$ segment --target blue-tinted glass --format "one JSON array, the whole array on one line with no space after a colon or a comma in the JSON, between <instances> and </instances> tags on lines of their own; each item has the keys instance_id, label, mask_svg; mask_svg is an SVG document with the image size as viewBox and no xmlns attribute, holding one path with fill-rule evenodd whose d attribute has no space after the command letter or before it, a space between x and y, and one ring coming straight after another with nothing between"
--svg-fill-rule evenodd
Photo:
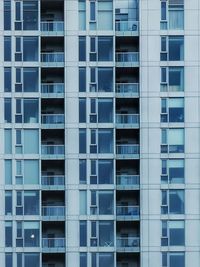
<instances>
[{"instance_id":1,"label":"blue-tinted glass","mask_svg":"<svg viewBox=\"0 0 200 267\"><path fill-rule=\"evenodd\" d=\"M113 153L113 130L109 129L102 129L98 131L98 153Z\"/></svg>"},{"instance_id":2,"label":"blue-tinted glass","mask_svg":"<svg viewBox=\"0 0 200 267\"><path fill-rule=\"evenodd\" d=\"M80 253L80 267L87 267L87 253Z\"/></svg>"},{"instance_id":3,"label":"blue-tinted glass","mask_svg":"<svg viewBox=\"0 0 200 267\"><path fill-rule=\"evenodd\" d=\"M172 184L174 182L179 183L183 183L184 179L184 167L174 167L172 168L173 167L169 168L169 179Z\"/></svg>"},{"instance_id":4,"label":"blue-tinted glass","mask_svg":"<svg viewBox=\"0 0 200 267\"><path fill-rule=\"evenodd\" d=\"M85 36L81 36L80 38L79 36L79 61L86 61L86 38Z\"/></svg>"},{"instance_id":5,"label":"blue-tinted glass","mask_svg":"<svg viewBox=\"0 0 200 267\"><path fill-rule=\"evenodd\" d=\"M12 191L5 191L5 215L12 215Z\"/></svg>"},{"instance_id":6,"label":"blue-tinted glass","mask_svg":"<svg viewBox=\"0 0 200 267\"><path fill-rule=\"evenodd\" d=\"M84 68L79 68L79 92L85 92L86 90L86 68L82 67Z\"/></svg>"},{"instance_id":7,"label":"blue-tinted glass","mask_svg":"<svg viewBox=\"0 0 200 267\"><path fill-rule=\"evenodd\" d=\"M99 191L99 214L104 215L109 215L113 214L113 206L114 196L112 191Z\"/></svg>"},{"instance_id":8,"label":"blue-tinted glass","mask_svg":"<svg viewBox=\"0 0 200 267\"><path fill-rule=\"evenodd\" d=\"M172 61L177 61L184 60L184 39L181 35L181 37L176 37L172 36L174 37L169 37L169 60Z\"/></svg>"},{"instance_id":9,"label":"blue-tinted glass","mask_svg":"<svg viewBox=\"0 0 200 267\"><path fill-rule=\"evenodd\" d=\"M22 253L17 253L17 267L19 267L23 266L22 263L23 265L22 260Z\"/></svg>"},{"instance_id":10,"label":"blue-tinted glass","mask_svg":"<svg viewBox=\"0 0 200 267\"><path fill-rule=\"evenodd\" d=\"M24 253L24 267L33 267L40 266L40 254L38 253Z\"/></svg>"},{"instance_id":11,"label":"blue-tinted glass","mask_svg":"<svg viewBox=\"0 0 200 267\"><path fill-rule=\"evenodd\" d=\"M12 253L6 253L5 256L5 267L13 267L13 264Z\"/></svg>"},{"instance_id":12,"label":"blue-tinted glass","mask_svg":"<svg viewBox=\"0 0 200 267\"><path fill-rule=\"evenodd\" d=\"M38 100L36 99L25 99L24 102L24 123L38 123L38 112L39 112L38 108L39 108L38 104Z\"/></svg>"},{"instance_id":13,"label":"blue-tinted glass","mask_svg":"<svg viewBox=\"0 0 200 267\"><path fill-rule=\"evenodd\" d=\"M106 267L104 266L109 267L114 267L114 254L112 253L99 253L99 267Z\"/></svg>"},{"instance_id":14,"label":"blue-tinted glass","mask_svg":"<svg viewBox=\"0 0 200 267\"><path fill-rule=\"evenodd\" d=\"M113 221L99 221L99 246L104 246L102 247L109 246L113 246L114 244L114 226Z\"/></svg>"},{"instance_id":15,"label":"blue-tinted glass","mask_svg":"<svg viewBox=\"0 0 200 267\"><path fill-rule=\"evenodd\" d=\"M96 13L95 2L90 2L90 19L91 21L95 21L96 19Z\"/></svg>"},{"instance_id":16,"label":"blue-tinted glass","mask_svg":"<svg viewBox=\"0 0 200 267\"><path fill-rule=\"evenodd\" d=\"M173 246L183 246L185 245L185 241L184 228L171 228L170 231L170 245Z\"/></svg>"},{"instance_id":17,"label":"blue-tinted glass","mask_svg":"<svg viewBox=\"0 0 200 267\"><path fill-rule=\"evenodd\" d=\"M4 92L11 92L11 76L12 78L11 73L11 68L4 68Z\"/></svg>"},{"instance_id":18,"label":"blue-tinted glass","mask_svg":"<svg viewBox=\"0 0 200 267\"><path fill-rule=\"evenodd\" d=\"M87 168L86 164L86 160L79 160L79 180L80 184L85 184L87 179L87 175L86 177L87 171L86 173Z\"/></svg>"},{"instance_id":19,"label":"blue-tinted glass","mask_svg":"<svg viewBox=\"0 0 200 267\"><path fill-rule=\"evenodd\" d=\"M11 38L10 36L6 36L5 38L4 36L4 61L11 61Z\"/></svg>"},{"instance_id":20,"label":"blue-tinted glass","mask_svg":"<svg viewBox=\"0 0 200 267\"><path fill-rule=\"evenodd\" d=\"M113 59L113 37L98 37L98 60L101 61L112 61Z\"/></svg>"},{"instance_id":21,"label":"blue-tinted glass","mask_svg":"<svg viewBox=\"0 0 200 267\"><path fill-rule=\"evenodd\" d=\"M161 20L166 20L166 2L161 2Z\"/></svg>"},{"instance_id":22,"label":"blue-tinted glass","mask_svg":"<svg viewBox=\"0 0 200 267\"><path fill-rule=\"evenodd\" d=\"M112 184L113 182L113 161L111 160L99 160L98 163L98 178L99 184Z\"/></svg>"},{"instance_id":23,"label":"blue-tinted glass","mask_svg":"<svg viewBox=\"0 0 200 267\"><path fill-rule=\"evenodd\" d=\"M183 5L178 5L176 6L169 6L169 29L182 30L184 29L184 9Z\"/></svg>"},{"instance_id":24,"label":"blue-tinted glass","mask_svg":"<svg viewBox=\"0 0 200 267\"><path fill-rule=\"evenodd\" d=\"M4 30L11 30L11 0L4 0Z\"/></svg>"},{"instance_id":25,"label":"blue-tinted glass","mask_svg":"<svg viewBox=\"0 0 200 267\"><path fill-rule=\"evenodd\" d=\"M79 153L86 153L86 129L79 129Z\"/></svg>"},{"instance_id":26,"label":"blue-tinted glass","mask_svg":"<svg viewBox=\"0 0 200 267\"><path fill-rule=\"evenodd\" d=\"M101 123L109 123L113 122L113 100L108 98L106 99L100 99L99 97L98 102L98 122Z\"/></svg>"},{"instance_id":27,"label":"blue-tinted glass","mask_svg":"<svg viewBox=\"0 0 200 267\"><path fill-rule=\"evenodd\" d=\"M28 0L30 1L23 1L23 30L38 30L38 1L32 1Z\"/></svg>"},{"instance_id":28,"label":"blue-tinted glass","mask_svg":"<svg viewBox=\"0 0 200 267\"><path fill-rule=\"evenodd\" d=\"M12 117L12 115L11 98L5 98L4 101L4 121L7 123L11 123L12 121L11 115Z\"/></svg>"},{"instance_id":29,"label":"blue-tinted glass","mask_svg":"<svg viewBox=\"0 0 200 267\"><path fill-rule=\"evenodd\" d=\"M23 88L24 92L38 92L38 78L39 80L38 73L38 68L24 68L23 71Z\"/></svg>"},{"instance_id":30,"label":"blue-tinted glass","mask_svg":"<svg viewBox=\"0 0 200 267\"><path fill-rule=\"evenodd\" d=\"M174 108L169 108L169 122L184 122L184 108L182 107L172 107Z\"/></svg>"},{"instance_id":31,"label":"blue-tinted glass","mask_svg":"<svg viewBox=\"0 0 200 267\"><path fill-rule=\"evenodd\" d=\"M184 71L183 67L170 67L169 70L169 86L173 88L171 89L174 91L183 91L184 87Z\"/></svg>"},{"instance_id":32,"label":"blue-tinted glass","mask_svg":"<svg viewBox=\"0 0 200 267\"><path fill-rule=\"evenodd\" d=\"M39 229L34 229L34 228L32 229L25 229L24 232L24 241L25 247L38 247L39 245Z\"/></svg>"},{"instance_id":33,"label":"blue-tinted glass","mask_svg":"<svg viewBox=\"0 0 200 267\"><path fill-rule=\"evenodd\" d=\"M97 264L96 253L91 253L91 267L97 267Z\"/></svg>"},{"instance_id":34,"label":"blue-tinted glass","mask_svg":"<svg viewBox=\"0 0 200 267\"><path fill-rule=\"evenodd\" d=\"M170 209L170 213L175 214L184 214L184 190L170 190L169 193L169 199Z\"/></svg>"},{"instance_id":35,"label":"blue-tinted glass","mask_svg":"<svg viewBox=\"0 0 200 267\"><path fill-rule=\"evenodd\" d=\"M82 123L86 122L86 98L80 98L79 101L79 122Z\"/></svg>"},{"instance_id":36,"label":"blue-tinted glass","mask_svg":"<svg viewBox=\"0 0 200 267\"><path fill-rule=\"evenodd\" d=\"M5 246L8 247L12 247L12 222L5 222Z\"/></svg>"},{"instance_id":37,"label":"blue-tinted glass","mask_svg":"<svg viewBox=\"0 0 200 267\"><path fill-rule=\"evenodd\" d=\"M83 246L87 246L87 222L85 221L80 221L80 244L81 248Z\"/></svg>"},{"instance_id":38,"label":"blue-tinted glass","mask_svg":"<svg viewBox=\"0 0 200 267\"><path fill-rule=\"evenodd\" d=\"M101 92L112 92L113 90L113 69L111 68L98 68L98 91Z\"/></svg>"},{"instance_id":39,"label":"blue-tinted glass","mask_svg":"<svg viewBox=\"0 0 200 267\"><path fill-rule=\"evenodd\" d=\"M185 265L185 258L184 253L180 253L182 252L178 253L170 253L170 261L169 259L170 263L170 267L184 267Z\"/></svg>"},{"instance_id":40,"label":"blue-tinted glass","mask_svg":"<svg viewBox=\"0 0 200 267\"><path fill-rule=\"evenodd\" d=\"M39 215L39 192L37 191L25 191L24 194L24 215Z\"/></svg>"},{"instance_id":41,"label":"blue-tinted glass","mask_svg":"<svg viewBox=\"0 0 200 267\"><path fill-rule=\"evenodd\" d=\"M38 61L38 37L23 37L23 61Z\"/></svg>"}]
</instances>

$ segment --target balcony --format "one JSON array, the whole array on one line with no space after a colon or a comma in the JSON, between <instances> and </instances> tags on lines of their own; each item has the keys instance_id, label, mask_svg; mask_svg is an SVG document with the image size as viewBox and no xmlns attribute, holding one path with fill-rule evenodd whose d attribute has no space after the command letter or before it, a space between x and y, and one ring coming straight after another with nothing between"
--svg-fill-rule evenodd
<instances>
[{"instance_id":1,"label":"balcony","mask_svg":"<svg viewBox=\"0 0 200 267\"><path fill-rule=\"evenodd\" d=\"M42 52L41 55L41 59L42 65L47 66L64 66L64 52Z\"/></svg>"},{"instance_id":2,"label":"balcony","mask_svg":"<svg viewBox=\"0 0 200 267\"><path fill-rule=\"evenodd\" d=\"M65 176L63 175L50 175L46 176L41 176L41 180L42 188L50 190L51 188L51 190L55 190L58 189L56 190L62 189L60 190L64 189L65 180Z\"/></svg>"},{"instance_id":3,"label":"balcony","mask_svg":"<svg viewBox=\"0 0 200 267\"><path fill-rule=\"evenodd\" d=\"M64 124L64 114L48 114L46 115L42 114L41 116L41 120L42 124Z\"/></svg>"},{"instance_id":4,"label":"balcony","mask_svg":"<svg viewBox=\"0 0 200 267\"><path fill-rule=\"evenodd\" d=\"M47 221L52 220L56 221L59 220L64 220L65 218L65 206L42 206L42 214L43 220L49 220Z\"/></svg>"},{"instance_id":5,"label":"balcony","mask_svg":"<svg viewBox=\"0 0 200 267\"><path fill-rule=\"evenodd\" d=\"M140 238L138 237L117 237L116 242L117 247L117 251L124 252L138 252L140 248Z\"/></svg>"},{"instance_id":6,"label":"balcony","mask_svg":"<svg viewBox=\"0 0 200 267\"><path fill-rule=\"evenodd\" d=\"M59 35L64 34L64 21L42 21L40 25L40 27L42 34L49 35Z\"/></svg>"},{"instance_id":7,"label":"balcony","mask_svg":"<svg viewBox=\"0 0 200 267\"><path fill-rule=\"evenodd\" d=\"M117 158L137 158L135 159L139 158L139 154L140 146L137 144L117 144L116 146L116 150Z\"/></svg>"},{"instance_id":8,"label":"balcony","mask_svg":"<svg viewBox=\"0 0 200 267\"><path fill-rule=\"evenodd\" d=\"M129 205L131 206L117 206L116 209L117 220L123 220L121 221L132 220L130 221L135 220L139 220L140 209L139 206L133 206Z\"/></svg>"},{"instance_id":9,"label":"balcony","mask_svg":"<svg viewBox=\"0 0 200 267\"><path fill-rule=\"evenodd\" d=\"M139 128L139 114L116 114L116 127L119 128Z\"/></svg>"},{"instance_id":10,"label":"balcony","mask_svg":"<svg viewBox=\"0 0 200 267\"><path fill-rule=\"evenodd\" d=\"M116 66L119 67L139 67L139 52L116 52Z\"/></svg>"},{"instance_id":11,"label":"balcony","mask_svg":"<svg viewBox=\"0 0 200 267\"><path fill-rule=\"evenodd\" d=\"M137 21L116 21L115 23L115 27L116 35L119 36L137 36L139 33L139 22Z\"/></svg>"},{"instance_id":12,"label":"balcony","mask_svg":"<svg viewBox=\"0 0 200 267\"><path fill-rule=\"evenodd\" d=\"M55 98L56 97L64 97L64 83L42 83L41 86L41 91L42 97L49 97L47 98L51 97Z\"/></svg>"},{"instance_id":13,"label":"balcony","mask_svg":"<svg viewBox=\"0 0 200 267\"><path fill-rule=\"evenodd\" d=\"M58 238L42 238L42 250L46 252L64 252L65 250L65 238L61 238L62 237Z\"/></svg>"},{"instance_id":14,"label":"balcony","mask_svg":"<svg viewBox=\"0 0 200 267\"><path fill-rule=\"evenodd\" d=\"M46 157L49 158L58 158L56 157L61 158L59 157L64 158L65 148L65 146L63 145L42 145L41 148L42 156L46 158Z\"/></svg>"},{"instance_id":15,"label":"balcony","mask_svg":"<svg viewBox=\"0 0 200 267\"><path fill-rule=\"evenodd\" d=\"M117 96L122 97L139 97L139 83L116 83L116 92Z\"/></svg>"},{"instance_id":16,"label":"balcony","mask_svg":"<svg viewBox=\"0 0 200 267\"><path fill-rule=\"evenodd\" d=\"M117 189L126 190L139 189L139 179L140 179L139 175L117 175L116 179L117 183Z\"/></svg>"}]
</instances>

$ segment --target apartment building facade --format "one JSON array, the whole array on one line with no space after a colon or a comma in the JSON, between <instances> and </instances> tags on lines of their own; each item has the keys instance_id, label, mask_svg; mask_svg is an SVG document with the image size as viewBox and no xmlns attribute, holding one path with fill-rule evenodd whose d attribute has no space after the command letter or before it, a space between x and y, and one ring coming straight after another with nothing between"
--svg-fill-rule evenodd
<instances>
[{"instance_id":1,"label":"apartment building facade","mask_svg":"<svg viewBox=\"0 0 200 267\"><path fill-rule=\"evenodd\" d=\"M0 28L1 50L0 59L1 90L1 115L0 132L1 140L0 171L1 175L0 194L1 203L0 214L0 263L7 267L200 267L200 170L199 166L200 154L200 79L200 2L195 0L4 0L0 4Z\"/></svg>"}]
</instances>

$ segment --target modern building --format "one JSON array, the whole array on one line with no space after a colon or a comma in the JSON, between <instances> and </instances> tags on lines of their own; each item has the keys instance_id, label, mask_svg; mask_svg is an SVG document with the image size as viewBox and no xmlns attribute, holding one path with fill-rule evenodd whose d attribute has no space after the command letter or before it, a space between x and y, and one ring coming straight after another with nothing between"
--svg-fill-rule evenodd
<instances>
[{"instance_id":1,"label":"modern building","mask_svg":"<svg viewBox=\"0 0 200 267\"><path fill-rule=\"evenodd\" d=\"M200 267L200 0L0 0L0 6L0 86L1 115L0 120L0 202L0 263L2 267Z\"/></svg>"}]
</instances>

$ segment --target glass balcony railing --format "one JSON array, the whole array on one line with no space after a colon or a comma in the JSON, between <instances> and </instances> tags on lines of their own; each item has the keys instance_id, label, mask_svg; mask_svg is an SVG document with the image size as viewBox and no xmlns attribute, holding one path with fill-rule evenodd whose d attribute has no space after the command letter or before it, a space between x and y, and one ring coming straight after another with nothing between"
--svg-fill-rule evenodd
<instances>
[{"instance_id":1,"label":"glass balcony railing","mask_svg":"<svg viewBox=\"0 0 200 267\"><path fill-rule=\"evenodd\" d=\"M116 62L121 63L138 63L139 61L139 52L117 52L116 55Z\"/></svg>"},{"instance_id":2,"label":"glass balcony railing","mask_svg":"<svg viewBox=\"0 0 200 267\"><path fill-rule=\"evenodd\" d=\"M139 154L139 145L135 145L128 144L124 145L116 145L116 153L120 155L126 154L125 155Z\"/></svg>"},{"instance_id":3,"label":"glass balcony railing","mask_svg":"<svg viewBox=\"0 0 200 267\"><path fill-rule=\"evenodd\" d=\"M42 114L41 117L41 123L44 124L63 124L65 119L64 114L48 114L46 115Z\"/></svg>"},{"instance_id":4,"label":"glass balcony railing","mask_svg":"<svg viewBox=\"0 0 200 267\"><path fill-rule=\"evenodd\" d=\"M65 216L65 207L63 206L42 206L42 216Z\"/></svg>"},{"instance_id":5,"label":"glass balcony railing","mask_svg":"<svg viewBox=\"0 0 200 267\"><path fill-rule=\"evenodd\" d=\"M63 94L64 92L64 83L42 83L41 86L41 93L46 94Z\"/></svg>"},{"instance_id":6,"label":"glass balcony railing","mask_svg":"<svg viewBox=\"0 0 200 267\"><path fill-rule=\"evenodd\" d=\"M140 239L137 237L127 237L123 238L117 238L116 240L117 248L139 248L140 244Z\"/></svg>"},{"instance_id":7,"label":"glass balcony railing","mask_svg":"<svg viewBox=\"0 0 200 267\"><path fill-rule=\"evenodd\" d=\"M65 181L65 176L63 175L59 175L51 176L53 175L49 176L51 175L47 176L43 176L41 177L41 181L42 185L47 186L60 186L64 185Z\"/></svg>"},{"instance_id":8,"label":"glass balcony railing","mask_svg":"<svg viewBox=\"0 0 200 267\"><path fill-rule=\"evenodd\" d=\"M64 248L65 246L65 238L42 238L42 247L45 248Z\"/></svg>"},{"instance_id":9,"label":"glass balcony railing","mask_svg":"<svg viewBox=\"0 0 200 267\"><path fill-rule=\"evenodd\" d=\"M137 32L139 31L139 22L137 21L116 21L115 24L115 30L118 31L122 31Z\"/></svg>"},{"instance_id":10,"label":"glass balcony railing","mask_svg":"<svg viewBox=\"0 0 200 267\"><path fill-rule=\"evenodd\" d=\"M139 175L117 175L116 179L117 181L117 185L126 186L126 185L129 186L139 185Z\"/></svg>"},{"instance_id":11,"label":"glass balcony railing","mask_svg":"<svg viewBox=\"0 0 200 267\"><path fill-rule=\"evenodd\" d=\"M65 148L64 145L43 145L41 146L42 154L45 155L64 155Z\"/></svg>"},{"instance_id":12,"label":"glass balcony railing","mask_svg":"<svg viewBox=\"0 0 200 267\"><path fill-rule=\"evenodd\" d=\"M117 83L116 86L116 93L123 94L134 94L138 95L139 93L139 83Z\"/></svg>"},{"instance_id":13,"label":"glass balcony railing","mask_svg":"<svg viewBox=\"0 0 200 267\"><path fill-rule=\"evenodd\" d=\"M119 124L139 124L139 114L116 114L116 123Z\"/></svg>"},{"instance_id":14,"label":"glass balcony railing","mask_svg":"<svg viewBox=\"0 0 200 267\"><path fill-rule=\"evenodd\" d=\"M55 63L64 62L64 52L42 52L41 55L41 62L50 63Z\"/></svg>"},{"instance_id":15,"label":"glass balcony railing","mask_svg":"<svg viewBox=\"0 0 200 267\"><path fill-rule=\"evenodd\" d=\"M140 212L139 206L117 206L116 208L116 212L117 216L139 216L139 212Z\"/></svg>"},{"instance_id":16,"label":"glass balcony railing","mask_svg":"<svg viewBox=\"0 0 200 267\"><path fill-rule=\"evenodd\" d=\"M41 25L41 31L44 32L48 31L49 32L55 32L64 31L64 22L62 21L42 21L40 25Z\"/></svg>"}]
</instances>

